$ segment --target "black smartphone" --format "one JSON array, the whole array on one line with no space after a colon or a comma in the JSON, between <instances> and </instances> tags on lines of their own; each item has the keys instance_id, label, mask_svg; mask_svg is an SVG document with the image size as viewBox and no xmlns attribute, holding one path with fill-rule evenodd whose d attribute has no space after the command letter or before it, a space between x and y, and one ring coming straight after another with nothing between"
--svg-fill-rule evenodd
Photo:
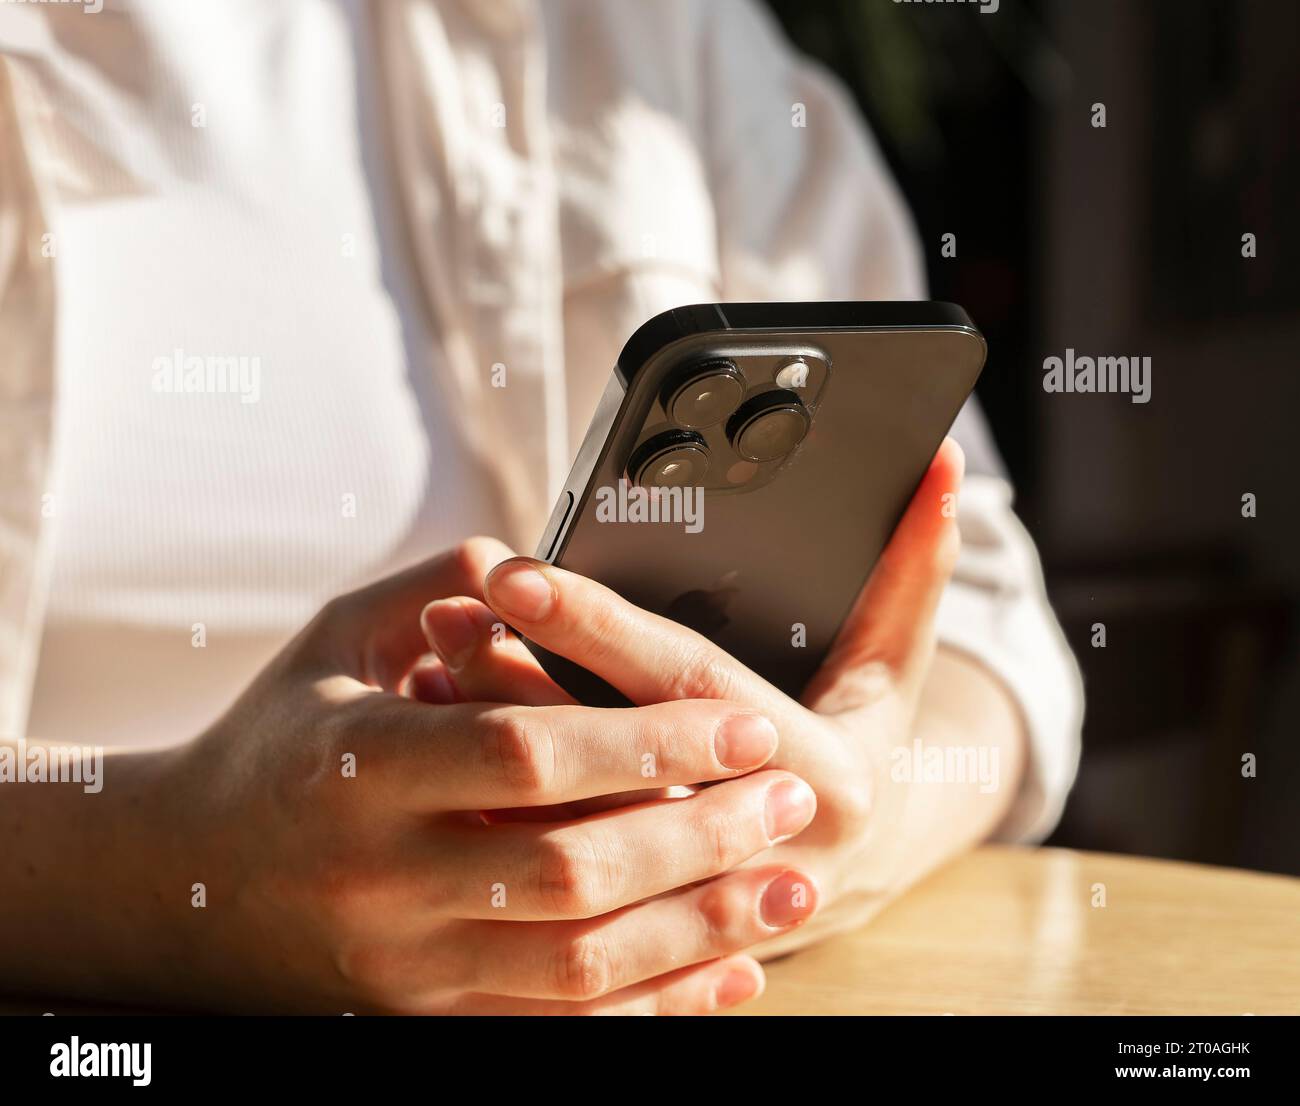
<instances>
[{"instance_id":1,"label":"black smartphone","mask_svg":"<svg viewBox=\"0 0 1300 1106\"><path fill-rule=\"evenodd\" d=\"M631 602L696 629L784 692L797 698L823 658L985 363L985 342L963 308L945 302L836 302L694 304L664 312L639 327L624 347L535 556L603 583ZM529 643L545 669L569 693L591 706L627 703L617 691L585 670Z\"/></svg>"}]
</instances>

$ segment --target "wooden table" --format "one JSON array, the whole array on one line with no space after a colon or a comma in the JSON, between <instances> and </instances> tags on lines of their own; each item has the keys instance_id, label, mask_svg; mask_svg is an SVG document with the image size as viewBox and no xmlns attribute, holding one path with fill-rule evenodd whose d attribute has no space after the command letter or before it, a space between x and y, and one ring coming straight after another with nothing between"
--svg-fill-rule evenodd
<instances>
[{"instance_id":1,"label":"wooden table","mask_svg":"<svg viewBox=\"0 0 1300 1106\"><path fill-rule=\"evenodd\" d=\"M946 867L909 892L862 929L768 965L768 985L762 998L736 1011L737 1015L875 1014L1300 1014L1300 880L1236 870L1069 850L984 847Z\"/></svg>"},{"instance_id":2,"label":"wooden table","mask_svg":"<svg viewBox=\"0 0 1300 1106\"><path fill-rule=\"evenodd\" d=\"M737 1011L739 1015L868 1014L1300 1014L1300 880L1234 870L1067 850L984 847L947 866L897 901L864 928L768 965L765 996ZM61 999L0 1000L0 1013L120 1013Z\"/></svg>"}]
</instances>

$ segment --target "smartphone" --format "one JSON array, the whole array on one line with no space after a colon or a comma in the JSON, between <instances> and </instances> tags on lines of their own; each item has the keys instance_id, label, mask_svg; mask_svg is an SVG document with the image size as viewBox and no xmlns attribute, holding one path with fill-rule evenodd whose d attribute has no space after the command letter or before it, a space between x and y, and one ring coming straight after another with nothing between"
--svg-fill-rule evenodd
<instances>
[{"instance_id":1,"label":"smartphone","mask_svg":"<svg viewBox=\"0 0 1300 1106\"><path fill-rule=\"evenodd\" d=\"M692 627L790 696L798 697L822 660L984 365L986 344L963 308L945 302L713 303L680 307L653 317L634 333L623 348L535 556L601 582L634 604ZM590 706L628 703L616 690L581 667L528 643L544 668L569 693Z\"/></svg>"}]
</instances>

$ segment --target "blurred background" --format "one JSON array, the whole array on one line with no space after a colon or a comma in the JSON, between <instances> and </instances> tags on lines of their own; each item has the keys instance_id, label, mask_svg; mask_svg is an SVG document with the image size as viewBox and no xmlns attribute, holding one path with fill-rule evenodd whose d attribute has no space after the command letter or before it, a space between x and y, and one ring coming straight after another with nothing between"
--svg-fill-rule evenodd
<instances>
[{"instance_id":1,"label":"blurred background","mask_svg":"<svg viewBox=\"0 0 1300 1106\"><path fill-rule=\"evenodd\" d=\"M767 0L794 43L838 73L860 103L911 205L927 254L931 295L964 304L989 339L990 359L978 389L1018 491L1017 509L1042 550L1051 597L1084 672L1088 701L1082 767L1063 821L1049 843L1300 874L1300 480L1289 464L1300 402L1296 352L1300 345L1300 88L1300 6L1292 0L1001 0L996 14L965 4L892 3L887 0ZM1152 400L1134 405L1127 396L1044 393L1042 360L1069 347L1081 354L1152 357ZM956 235L956 257L942 256L942 235ZM1256 496L1257 517L1243 517L1245 494ZM1244 234L1255 235L1256 257L1243 257ZM1106 127L1092 125L1098 103L1105 105Z\"/></svg>"}]
</instances>

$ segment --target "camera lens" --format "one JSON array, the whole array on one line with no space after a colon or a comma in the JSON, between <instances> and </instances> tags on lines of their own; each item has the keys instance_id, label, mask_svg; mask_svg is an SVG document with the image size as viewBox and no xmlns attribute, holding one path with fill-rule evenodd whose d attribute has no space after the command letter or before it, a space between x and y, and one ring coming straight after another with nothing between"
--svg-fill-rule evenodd
<instances>
[{"instance_id":1,"label":"camera lens","mask_svg":"<svg viewBox=\"0 0 1300 1106\"><path fill-rule=\"evenodd\" d=\"M680 426L690 429L705 428L719 423L733 411L740 402L745 390L744 378L734 362L726 359L718 359L693 365L669 389L662 402L670 419Z\"/></svg>"},{"instance_id":2,"label":"camera lens","mask_svg":"<svg viewBox=\"0 0 1300 1106\"><path fill-rule=\"evenodd\" d=\"M810 424L810 416L797 395L785 389L777 389L762 393L745 402L735 413L728 424L728 435L735 451L744 459L759 463L774 460L788 454L804 439Z\"/></svg>"},{"instance_id":3,"label":"camera lens","mask_svg":"<svg viewBox=\"0 0 1300 1106\"><path fill-rule=\"evenodd\" d=\"M708 456L704 439L701 435L688 430L673 430L656 435L635 450L628 465L628 471L634 482L647 488L701 485L708 468Z\"/></svg>"}]
</instances>

